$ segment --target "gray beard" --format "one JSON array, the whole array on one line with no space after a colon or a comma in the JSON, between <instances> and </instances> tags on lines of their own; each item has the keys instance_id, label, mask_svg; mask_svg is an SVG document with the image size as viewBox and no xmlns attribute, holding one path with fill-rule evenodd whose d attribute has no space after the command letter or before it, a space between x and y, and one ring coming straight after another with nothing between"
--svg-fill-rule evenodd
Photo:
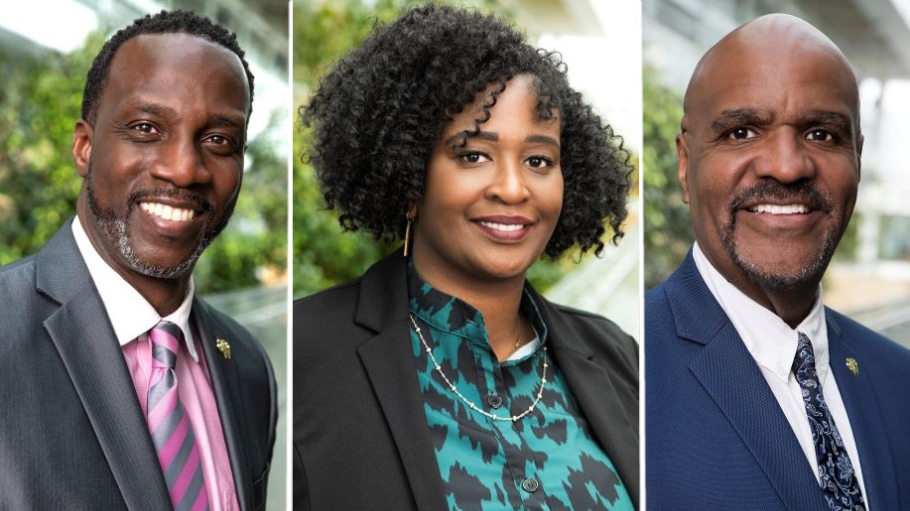
<instances>
[{"instance_id":1,"label":"gray beard","mask_svg":"<svg viewBox=\"0 0 910 511\"><path fill-rule=\"evenodd\" d=\"M200 256L226 225L227 221L231 214L229 213L221 224L214 227L208 226L204 235L195 249L185 260L173 267L167 267L151 264L145 261L133 250L131 234L125 221L118 218L112 209L104 210L95 199L92 177L92 168L90 163L86 178L87 196L87 201L95 221L106 235L112 244L117 247L120 254L131 269L141 274L158 279L174 279L190 275Z\"/></svg>"}]
</instances>

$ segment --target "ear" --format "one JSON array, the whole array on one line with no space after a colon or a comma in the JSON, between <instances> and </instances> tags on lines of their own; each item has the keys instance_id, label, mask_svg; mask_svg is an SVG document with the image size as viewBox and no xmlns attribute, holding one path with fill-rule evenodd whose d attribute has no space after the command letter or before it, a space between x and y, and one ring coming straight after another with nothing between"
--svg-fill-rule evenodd
<instances>
[{"instance_id":1,"label":"ear","mask_svg":"<svg viewBox=\"0 0 910 511\"><path fill-rule=\"evenodd\" d=\"M412 204L408 210L407 214L407 218L412 219L412 220L417 218L418 210L417 206L417 202L416 202Z\"/></svg>"},{"instance_id":2,"label":"ear","mask_svg":"<svg viewBox=\"0 0 910 511\"><path fill-rule=\"evenodd\" d=\"M87 174L91 157L93 134L93 128L87 121L80 119L75 124L73 137L72 154L78 172L81 177L85 178Z\"/></svg>"},{"instance_id":3,"label":"ear","mask_svg":"<svg viewBox=\"0 0 910 511\"><path fill-rule=\"evenodd\" d=\"M861 177L862 155L864 144L864 135L860 134L858 140L856 150L856 160L858 175L858 181Z\"/></svg>"},{"instance_id":4,"label":"ear","mask_svg":"<svg viewBox=\"0 0 910 511\"><path fill-rule=\"evenodd\" d=\"M689 193L687 180L688 166L688 146L683 132L679 132L676 137L677 171L678 182L681 188L683 202L687 204L689 203Z\"/></svg>"}]
</instances>

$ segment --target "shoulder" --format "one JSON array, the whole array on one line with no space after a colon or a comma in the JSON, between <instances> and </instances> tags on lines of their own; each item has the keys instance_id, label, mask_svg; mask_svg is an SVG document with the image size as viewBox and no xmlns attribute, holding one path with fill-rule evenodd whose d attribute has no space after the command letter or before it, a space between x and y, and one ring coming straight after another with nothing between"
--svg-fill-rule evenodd
<instances>
[{"instance_id":1,"label":"shoulder","mask_svg":"<svg viewBox=\"0 0 910 511\"><path fill-rule=\"evenodd\" d=\"M829 328L829 339L834 334L840 338L850 350L873 357L876 362L884 367L892 366L899 370L910 373L906 368L910 368L910 350L879 333L838 312L826 307L825 312Z\"/></svg>"},{"instance_id":2,"label":"shoulder","mask_svg":"<svg viewBox=\"0 0 910 511\"><path fill-rule=\"evenodd\" d=\"M305 318L324 318L328 315L334 317L350 314L352 315L360 293L360 289L363 277L361 276L308 296L295 300L293 304L293 313L295 320Z\"/></svg>"},{"instance_id":3,"label":"shoulder","mask_svg":"<svg viewBox=\"0 0 910 511\"><path fill-rule=\"evenodd\" d=\"M591 351L598 360L608 360L625 368L632 374L637 374L639 345L637 341L612 321L600 315L566 306L555 304L537 294L537 300L547 322L548 329L552 329L551 335L558 339L561 346L569 349Z\"/></svg>"}]
</instances>

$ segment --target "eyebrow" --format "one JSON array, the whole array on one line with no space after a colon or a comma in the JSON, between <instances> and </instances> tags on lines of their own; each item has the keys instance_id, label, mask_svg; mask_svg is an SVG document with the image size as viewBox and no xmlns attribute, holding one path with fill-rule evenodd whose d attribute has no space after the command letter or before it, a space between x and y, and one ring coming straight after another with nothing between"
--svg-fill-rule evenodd
<instances>
[{"instance_id":1,"label":"eyebrow","mask_svg":"<svg viewBox=\"0 0 910 511\"><path fill-rule=\"evenodd\" d=\"M139 101L140 102L132 102L129 106L141 112L161 116L176 116L178 112L176 109L159 104Z\"/></svg>"},{"instance_id":2,"label":"eyebrow","mask_svg":"<svg viewBox=\"0 0 910 511\"><path fill-rule=\"evenodd\" d=\"M745 125L767 125L773 122L774 118L773 113L768 111L750 108L737 108L722 111L711 123L711 129L715 132L725 132L735 127Z\"/></svg>"},{"instance_id":3,"label":"eyebrow","mask_svg":"<svg viewBox=\"0 0 910 511\"><path fill-rule=\"evenodd\" d=\"M811 125L823 125L832 126L844 133L853 134L855 123L851 117L840 112L824 110L810 110L804 115L803 123L808 126Z\"/></svg>"},{"instance_id":4,"label":"eyebrow","mask_svg":"<svg viewBox=\"0 0 910 511\"><path fill-rule=\"evenodd\" d=\"M499 140L499 134L495 132L484 131L472 132L464 130L444 140L443 143L454 148L458 147L457 142L471 138L491 141L495 142ZM559 148L560 146L559 141L552 137L544 135L528 135L525 139L525 143L534 143L550 145Z\"/></svg>"}]
</instances>

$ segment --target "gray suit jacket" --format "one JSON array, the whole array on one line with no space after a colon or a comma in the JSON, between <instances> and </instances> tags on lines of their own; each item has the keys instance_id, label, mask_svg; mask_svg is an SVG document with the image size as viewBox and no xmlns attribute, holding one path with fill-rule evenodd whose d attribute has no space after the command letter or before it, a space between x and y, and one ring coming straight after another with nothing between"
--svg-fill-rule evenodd
<instances>
[{"instance_id":1,"label":"gray suit jacket","mask_svg":"<svg viewBox=\"0 0 910 511\"><path fill-rule=\"evenodd\" d=\"M171 508L168 492L129 371L99 295L72 236L69 221L38 254L0 268L0 508L4 510L154 510ZM276 388L271 366L261 346L237 323L216 311L198 297L194 299L192 318L199 331L223 428L239 502L245 511L264 508L267 477L275 436ZM227 361L213 345L216 338L229 340L233 357Z\"/></svg>"}]
</instances>

